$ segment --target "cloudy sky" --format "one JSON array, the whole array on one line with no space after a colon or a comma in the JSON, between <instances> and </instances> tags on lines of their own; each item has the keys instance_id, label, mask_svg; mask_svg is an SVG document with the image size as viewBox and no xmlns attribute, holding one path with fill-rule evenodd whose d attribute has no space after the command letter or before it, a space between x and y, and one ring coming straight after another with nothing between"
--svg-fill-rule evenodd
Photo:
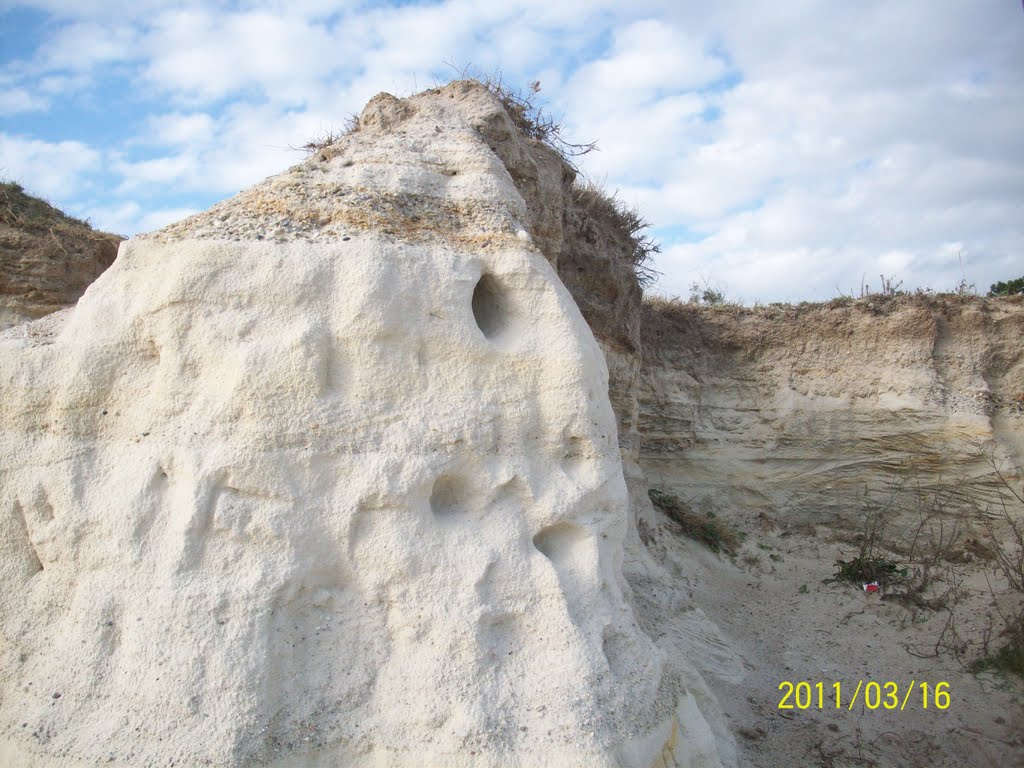
<instances>
[{"instance_id":1,"label":"cloudy sky","mask_svg":"<svg viewBox=\"0 0 1024 768\"><path fill-rule=\"evenodd\" d=\"M543 103L577 141L597 140L600 150L582 159L584 172L642 210L663 245L656 292L687 297L691 282L707 283L742 302L831 298L891 276L905 286L950 290L964 279L985 291L992 282L1024 275L1024 10L1019 0L783 0L767 3L691 0L560 0L399 2L119 0L0 0L0 173L101 228L127 234L153 229L198 210L302 159L292 148L341 124L379 90L406 95L452 77L454 66L500 73L514 87L539 79Z\"/></svg>"}]
</instances>

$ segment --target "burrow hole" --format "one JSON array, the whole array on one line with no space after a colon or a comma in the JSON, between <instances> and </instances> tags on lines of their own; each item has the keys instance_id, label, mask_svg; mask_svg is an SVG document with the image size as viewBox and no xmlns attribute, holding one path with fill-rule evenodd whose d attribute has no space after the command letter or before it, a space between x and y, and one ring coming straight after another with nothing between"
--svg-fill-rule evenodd
<instances>
[{"instance_id":1,"label":"burrow hole","mask_svg":"<svg viewBox=\"0 0 1024 768\"><path fill-rule=\"evenodd\" d=\"M586 547L589 534L582 528L571 523L561 522L546 527L537 533L533 538L534 546L557 566L572 564L579 558L580 551Z\"/></svg>"},{"instance_id":2,"label":"burrow hole","mask_svg":"<svg viewBox=\"0 0 1024 768\"><path fill-rule=\"evenodd\" d=\"M486 338L491 339L502 333L508 325L510 310L507 295L496 279L492 275L484 274L480 279L475 287L472 299L472 308L475 321Z\"/></svg>"},{"instance_id":3,"label":"burrow hole","mask_svg":"<svg viewBox=\"0 0 1024 768\"><path fill-rule=\"evenodd\" d=\"M430 499L430 507L435 517L441 519L452 519L463 515L468 512L467 493L464 483L457 478L450 475L441 475L434 483Z\"/></svg>"}]
</instances>

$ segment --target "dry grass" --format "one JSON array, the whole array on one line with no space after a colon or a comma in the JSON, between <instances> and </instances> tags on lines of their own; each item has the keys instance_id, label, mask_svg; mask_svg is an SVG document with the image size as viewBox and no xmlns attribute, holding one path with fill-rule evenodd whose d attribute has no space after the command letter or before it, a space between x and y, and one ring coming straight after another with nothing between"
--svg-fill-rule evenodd
<instances>
[{"instance_id":1,"label":"dry grass","mask_svg":"<svg viewBox=\"0 0 1024 768\"><path fill-rule=\"evenodd\" d=\"M596 149L596 142L575 143L566 139L564 125L545 112L536 99L541 85L535 82L525 89L515 89L506 84L499 73L485 74L466 67L456 71L453 80L469 79L481 84L497 97L515 127L526 139L540 143L554 150L576 175L580 171L574 162L577 158ZM655 282L659 274L653 267L654 256L661 251L660 245L646 232L651 226L635 208L627 205L614 194L608 194L598 183L575 181L572 190L575 203L600 226L623 237L623 250L642 289ZM328 130L306 142L301 148L311 155L337 145L344 136L359 130L359 117L351 115L343 130Z\"/></svg>"},{"instance_id":2,"label":"dry grass","mask_svg":"<svg viewBox=\"0 0 1024 768\"><path fill-rule=\"evenodd\" d=\"M68 216L42 199L29 195L19 183L12 181L0 181L0 221L18 229L28 231L45 231L57 225L91 229L90 223Z\"/></svg>"},{"instance_id":3,"label":"dry grass","mask_svg":"<svg viewBox=\"0 0 1024 768\"><path fill-rule=\"evenodd\" d=\"M659 274L653 267L654 255L662 251L660 245L645 232L652 225L640 215L637 209L629 206L619 199L616 194L609 195L601 186L594 183L577 181L573 188L574 201L585 210L589 216L607 225L614 231L622 234L628 243L630 264L642 288L646 287L655 282Z\"/></svg>"},{"instance_id":4,"label":"dry grass","mask_svg":"<svg viewBox=\"0 0 1024 768\"><path fill-rule=\"evenodd\" d=\"M357 115L351 115L346 120L343 130L328 129L318 136L311 139L301 146L301 149L311 155L337 144L343 137L359 130L359 119Z\"/></svg>"},{"instance_id":5,"label":"dry grass","mask_svg":"<svg viewBox=\"0 0 1024 768\"><path fill-rule=\"evenodd\" d=\"M920 292L887 297L873 296L862 299L842 297L820 302L802 302L795 304L776 302L765 305L745 306L735 303L709 304L685 301L678 297L648 296L644 298L643 315L643 336L646 350L655 355L672 346L681 333L711 334L719 349L761 349L773 343L781 343L792 336L792 330L805 326L823 328L838 319L863 317L882 318L911 310L922 310L947 317L955 316L966 310L975 310L986 314L1005 308L1024 306L1024 295L999 297L963 296L953 293L930 293ZM1024 410L1024 390L1007 406ZM931 319L920 313L917 321L930 323ZM908 316L908 322L915 322L914 318Z\"/></svg>"},{"instance_id":6,"label":"dry grass","mask_svg":"<svg viewBox=\"0 0 1024 768\"><path fill-rule=\"evenodd\" d=\"M574 143L566 138L564 125L545 112L536 100L541 88L539 81L532 83L525 89L516 89L505 83L500 73L487 74L479 72L470 67L461 69L456 79L470 79L482 84L497 97L517 129L526 138L543 143L556 151L568 165L578 172L574 159L595 150L597 146L596 142Z\"/></svg>"},{"instance_id":7,"label":"dry grass","mask_svg":"<svg viewBox=\"0 0 1024 768\"><path fill-rule=\"evenodd\" d=\"M648 491L652 503L672 520L679 525L684 535L706 546L716 553L721 552L731 555L735 555L742 541L742 534L729 524L710 514L702 515L695 512L682 500L673 494L653 488Z\"/></svg>"},{"instance_id":8,"label":"dry grass","mask_svg":"<svg viewBox=\"0 0 1024 768\"><path fill-rule=\"evenodd\" d=\"M997 610L1003 627L999 634L1002 644L996 651L989 653L974 662L973 669L997 669L1014 673L1024 677L1024 487L1019 493L993 462L993 469L1001 482L1005 492L998 503L996 515L984 514L980 518L994 543L993 556L1000 572L1017 598L1017 607L1008 611ZM992 513L991 504L985 512Z\"/></svg>"}]
</instances>

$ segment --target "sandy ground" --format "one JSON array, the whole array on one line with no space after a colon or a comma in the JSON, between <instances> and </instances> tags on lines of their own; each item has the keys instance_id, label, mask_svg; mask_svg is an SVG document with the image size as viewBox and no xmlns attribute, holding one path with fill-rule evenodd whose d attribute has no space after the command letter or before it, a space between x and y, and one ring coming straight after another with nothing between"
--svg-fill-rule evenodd
<instances>
[{"instance_id":1,"label":"sandy ground","mask_svg":"<svg viewBox=\"0 0 1024 768\"><path fill-rule=\"evenodd\" d=\"M743 765L773 768L784 766L994 766L1024 766L1024 681L998 673L970 673L950 651L935 646L949 617L949 611L912 610L846 583L822 583L836 572L835 560L857 554L848 537L822 527L794 532L769 525L749 535L735 558L720 556L681 536L673 523L664 518L648 548L716 625L746 667L741 681L710 662L702 671L723 709L737 741ZM955 606L956 627L962 637L982 638L994 595L987 584L999 585L991 563L978 558L951 569L965 598ZM780 709L783 681L812 684L810 707ZM895 683L901 706L887 709L893 687L882 688L865 704L866 685ZM949 704L944 710L936 706L935 685L948 682ZM928 708L924 709L922 683L929 683ZM841 709L836 709L834 685L840 683ZM816 686L822 684L823 705L819 710ZM863 687L852 707L849 702L860 682ZM950 584L939 581L935 588L943 592ZM913 681L905 706L901 703Z\"/></svg>"}]
</instances>

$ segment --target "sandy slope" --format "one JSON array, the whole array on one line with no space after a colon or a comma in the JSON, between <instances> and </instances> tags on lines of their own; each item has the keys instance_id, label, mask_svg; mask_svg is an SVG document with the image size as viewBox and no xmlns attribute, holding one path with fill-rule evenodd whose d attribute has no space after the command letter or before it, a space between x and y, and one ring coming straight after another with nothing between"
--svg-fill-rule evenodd
<instances>
[{"instance_id":1,"label":"sandy slope","mask_svg":"<svg viewBox=\"0 0 1024 768\"><path fill-rule=\"evenodd\" d=\"M737 738L742 764L767 768L799 765L912 767L945 766L1024 766L1024 681L993 673L971 674L945 648L935 657L934 648L949 615L947 611L913 611L847 584L823 584L821 580L834 576L836 558L850 559L857 547L825 526L798 531L752 529L738 557L730 560L678 535L675 524L659 515L649 552L677 576L679 589L717 625L725 642L741 661L737 666L705 663L702 669ZM901 695L911 683L948 681L951 703L945 711L921 708L921 691L916 687L904 710L868 709L862 697L851 711L846 704L860 681L897 682ZM977 560L954 566L970 595L955 609L958 628L964 637L980 638L992 598L985 575L999 591L1001 583L989 562ZM780 710L780 684L783 680L824 682L826 706L819 711L815 697L809 710ZM844 709L835 709L833 682L840 682Z\"/></svg>"}]
</instances>

